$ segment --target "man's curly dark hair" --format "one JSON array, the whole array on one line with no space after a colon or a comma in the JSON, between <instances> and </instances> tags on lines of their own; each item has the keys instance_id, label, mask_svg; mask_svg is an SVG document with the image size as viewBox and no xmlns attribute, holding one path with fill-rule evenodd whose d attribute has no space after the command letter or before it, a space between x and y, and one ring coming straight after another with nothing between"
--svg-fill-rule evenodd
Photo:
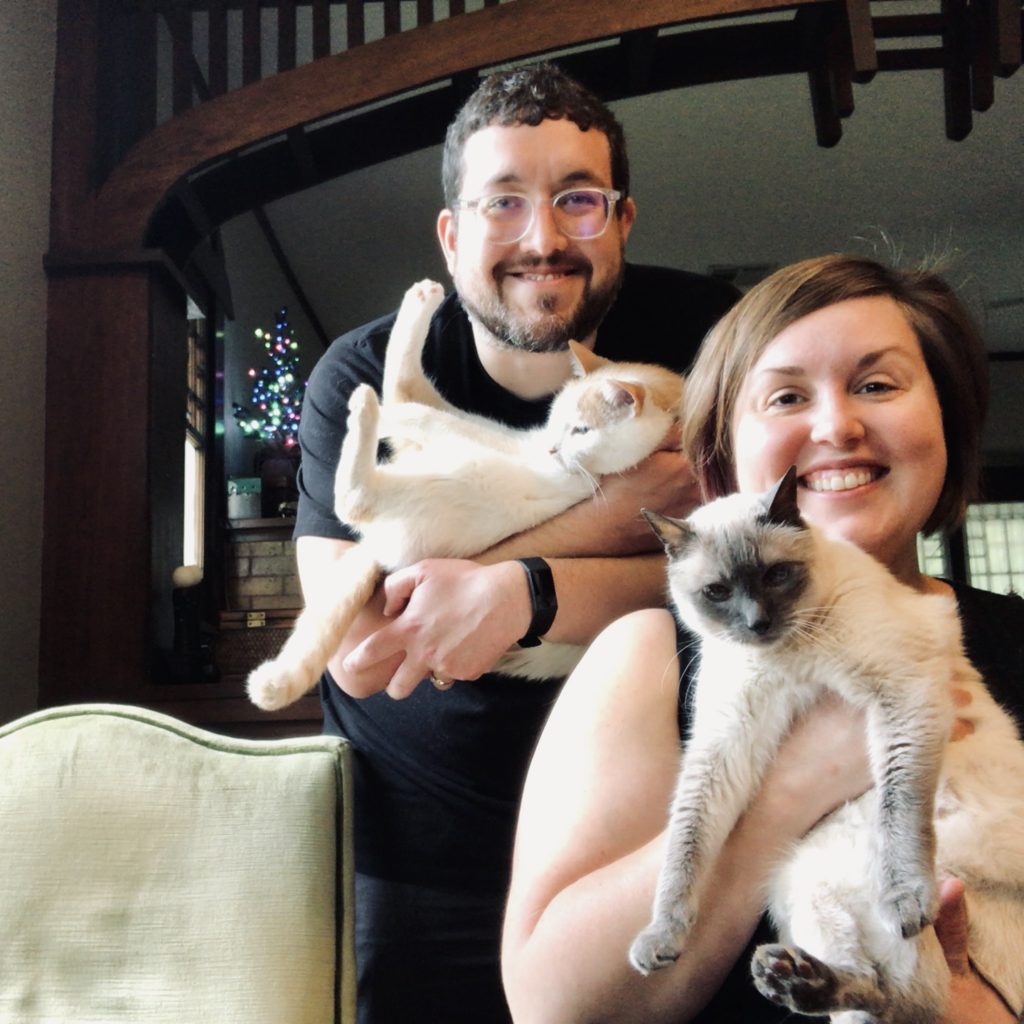
<instances>
[{"instance_id":1,"label":"man's curly dark hair","mask_svg":"<svg viewBox=\"0 0 1024 1024\"><path fill-rule=\"evenodd\" d=\"M539 125L543 120L569 119L583 131L594 129L605 134L609 141L611 156L612 186L627 196L629 191L629 170L624 133L621 125L605 104L554 64L545 62L493 73L486 77L459 112L448 128L443 151L442 180L446 205L451 209L459 196L462 180L462 155L467 138L487 126Z\"/></svg>"}]
</instances>

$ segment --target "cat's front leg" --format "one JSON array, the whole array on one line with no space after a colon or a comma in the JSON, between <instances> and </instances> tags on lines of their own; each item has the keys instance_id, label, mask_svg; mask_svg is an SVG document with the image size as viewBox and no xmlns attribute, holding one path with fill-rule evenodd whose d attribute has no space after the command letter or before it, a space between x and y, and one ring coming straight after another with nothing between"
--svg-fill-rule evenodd
<instances>
[{"instance_id":1,"label":"cat's front leg","mask_svg":"<svg viewBox=\"0 0 1024 1024\"><path fill-rule=\"evenodd\" d=\"M678 959L697 915L697 900L706 865L714 859L739 813L739 808L730 814L730 801L722 799L714 780L723 778L721 751L712 750L707 752L687 751L674 795L668 831L666 855L659 876L652 919L649 925L639 933L630 948L629 959L633 966L644 975L667 966Z\"/></svg>"},{"instance_id":2,"label":"cat's front leg","mask_svg":"<svg viewBox=\"0 0 1024 1024\"><path fill-rule=\"evenodd\" d=\"M894 933L910 939L934 920L938 910L938 889L935 873L934 801L942 757L952 719L952 711L939 691L935 700L923 708L921 702L886 701L869 710L868 723L872 762L876 777L879 822L878 843L882 890L882 913ZM930 685L922 681L914 681L908 688Z\"/></svg>"}]
</instances>

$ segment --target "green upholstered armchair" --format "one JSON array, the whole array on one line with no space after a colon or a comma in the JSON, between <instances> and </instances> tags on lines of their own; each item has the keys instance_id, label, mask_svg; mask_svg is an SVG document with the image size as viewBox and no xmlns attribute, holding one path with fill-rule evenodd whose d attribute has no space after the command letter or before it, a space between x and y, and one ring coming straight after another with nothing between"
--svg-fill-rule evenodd
<instances>
[{"instance_id":1,"label":"green upholstered armchair","mask_svg":"<svg viewBox=\"0 0 1024 1024\"><path fill-rule=\"evenodd\" d=\"M354 1020L355 986L353 953L350 752L347 741L326 737L265 741L227 739L142 708L95 704L41 711L0 728L0 1021L28 1024L116 1024L343 1024Z\"/></svg>"}]
</instances>

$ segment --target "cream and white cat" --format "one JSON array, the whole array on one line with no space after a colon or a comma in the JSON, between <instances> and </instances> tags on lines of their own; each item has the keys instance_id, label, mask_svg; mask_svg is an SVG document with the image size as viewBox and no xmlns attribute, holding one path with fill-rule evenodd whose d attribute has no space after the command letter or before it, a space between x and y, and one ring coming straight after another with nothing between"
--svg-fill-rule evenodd
<instances>
[{"instance_id":1,"label":"cream and white cat","mask_svg":"<svg viewBox=\"0 0 1024 1024\"><path fill-rule=\"evenodd\" d=\"M521 431L452 407L422 372L422 351L431 317L444 295L440 285L424 280L407 291L388 342L380 404L371 386L359 385L350 397L348 431L342 446L335 482L335 510L339 519L359 529L362 539L339 560L322 592L307 596L307 604L279 655L255 669L248 679L249 698L268 711L292 703L314 685L357 614L365 605L383 574L428 557L473 557L508 537L544 522L594 494L601 476L629 469L658 448L679 416L683 384L680 375L655 365L611 362L570 341L577 376L566 384L553 401L545 426ZM545 643L536 648L510 650L495 670L531 679L567 675L582 652L577 646ZM389 462L377 463L378 440L386 439L393 453Z\"/></svg>"},{"instance_id":2,"label":"cream and white cat","mask_svg":"<svg viewBox=\"0 0 1024 1024\"><path fill-rule=\"evenodd\" d=\"M934 1024L941 1019L949 988L949 971L931 924L937 909L937 876L956 876L966 883L972 962L1019 1014L1024 1006L1024 749L1011 718L996 704L964 654L956 605L952 597L922 594L902 584L869 555L804 523L796 507L796 476L792 469L774 492L759 496L733 495L705 505L683 521L647 514L668 549L670 590L681 619L700 638L700 665L693 699L693 718L671 811L668 853L660 874L652 923L634 940L629 959L643 974L676 960L699 912L714 913L714 893L705 890L706 871L759 786L791 722L828 687L864 712L874 788L822 820L777 867L767 905L781 942L759 947L751 965L755 983L764 996L797 1013L826 1015L843 1024ZM950 744L953 688L968 692L971 702L959 713L973 724L973 734Z\"/></svg>"}]
</instances>

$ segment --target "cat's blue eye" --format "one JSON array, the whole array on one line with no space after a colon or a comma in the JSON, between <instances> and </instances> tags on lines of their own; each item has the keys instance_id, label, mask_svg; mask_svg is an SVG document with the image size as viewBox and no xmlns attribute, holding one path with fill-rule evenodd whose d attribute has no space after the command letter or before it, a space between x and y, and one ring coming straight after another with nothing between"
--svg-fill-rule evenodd
<instances>
[{"instance_id":1,"label":"cat's blue eye","mask_svg":"<svg viewBox=\"0 0 1024 1024\"><path fill-rule=\"evenodd\" d=\"M570 433L573 435L583 435L588 433L590 429L588 426L579 425L572 427Z\"/></svg>"},{"instance_id":2,"label":"cat's blue eye","mask_svg":"<svg viewBox=\"0 0 1024 1024\"><path fill-rule=\"evenodd\" d=\"M730 587L721 583L706 584L701 590L705 598L714 603L721 603L728 600L731 596L732 592Z\"/></svg>"}]
</instances>

